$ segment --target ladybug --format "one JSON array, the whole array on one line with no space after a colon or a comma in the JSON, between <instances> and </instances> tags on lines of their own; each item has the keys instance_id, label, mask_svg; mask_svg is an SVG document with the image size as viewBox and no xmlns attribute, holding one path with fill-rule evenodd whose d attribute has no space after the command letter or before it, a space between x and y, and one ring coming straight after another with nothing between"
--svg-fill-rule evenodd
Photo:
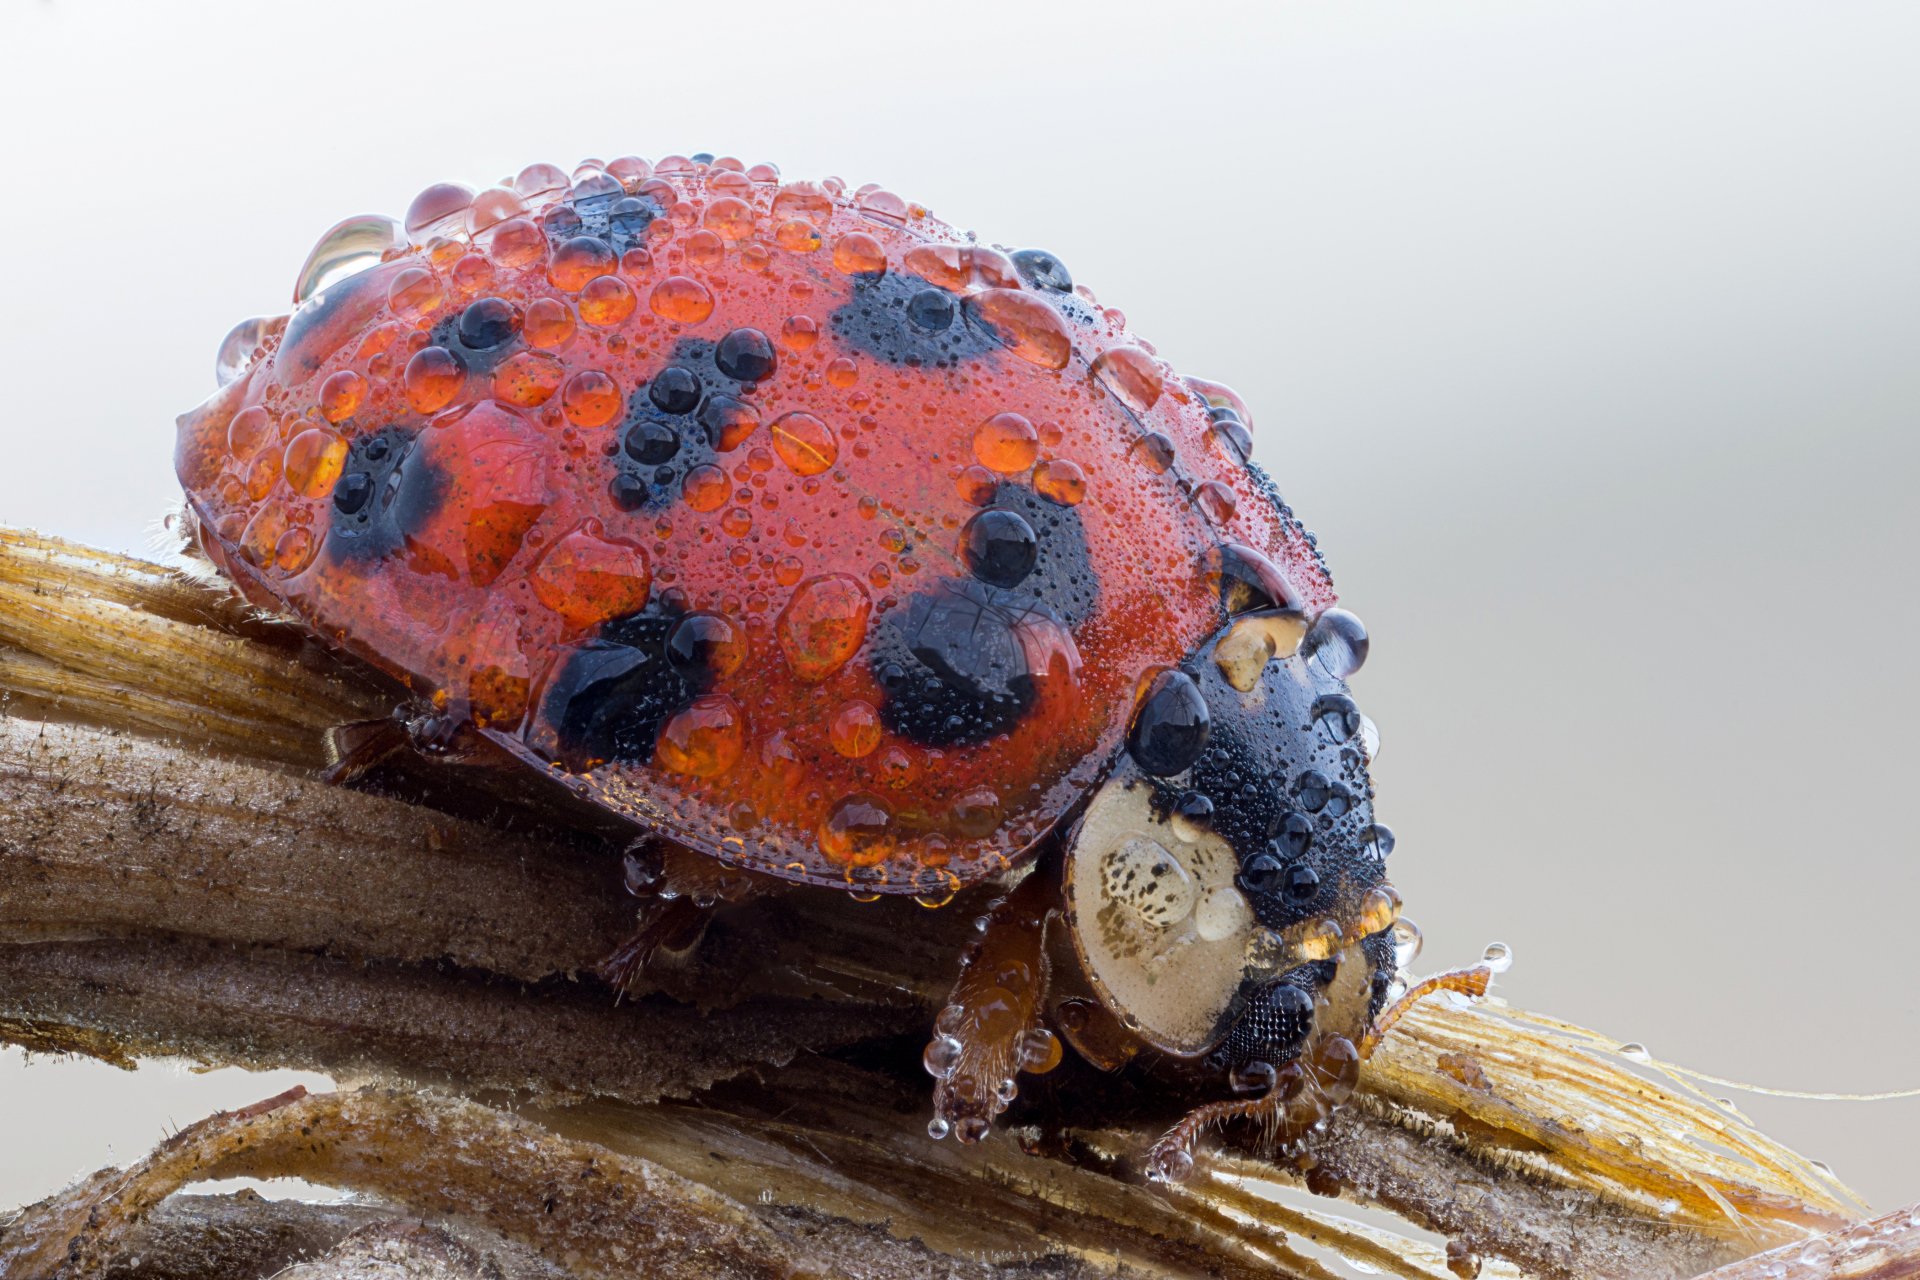
<instances>
[{"instance_id":1,"label":"ladybug","mask_svg":"<svg viewBox=\"0 0 1920 1280\"><path fill-rule=\"evenodd\" d=\"M502 756L630 823L644 839L628 870L664 904L613 967L630 973L725 902L800 885L939 905L982 881L1003 886L924 1055L936 1087L931 1135L978 1141L1029 1075L1057 1066L1065 1041L1101 1067L1144 1054L1217 1090L1149 1154L1155 1177L1183 1178L1205 1127L1238 1116L1298 1137L1348 1096L1367 1048L1405 1000L1397 975L1411 936L1384 870L1394 837L1373 819L1372 729L1345 684L1368 654L1367 630L1336 602L1323 556L1252 455L1253 415L1227 386L1176 372L1048 251L988 246L880 187L782 179L775 167L699 155L531 166L493 189L429 186L401 219L353 217L323 236L298 275L290 316L244 321L221 347L218 394L180 419L176 464L199 549L247 597L405 684L411 743L453 757ZM379 741L343 728L342 774Z\"/></svg>"}]
</instances>

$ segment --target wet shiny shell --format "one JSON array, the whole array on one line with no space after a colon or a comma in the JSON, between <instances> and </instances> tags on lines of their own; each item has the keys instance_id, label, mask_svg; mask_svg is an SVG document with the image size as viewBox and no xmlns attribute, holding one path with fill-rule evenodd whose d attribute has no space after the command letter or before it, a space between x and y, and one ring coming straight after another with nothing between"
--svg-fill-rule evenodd
<instances>
[{"instance_id":1,"label":"wet shiny shell","mask_svg":"<svg viewBox=\"0 0 1920 1280\"><path fill-rule=\"evenodd\" d=\"M771 167L673 157L561 171L532 165L511 185L477 195L447 183L423 193L402 224L351 218L308 259L291 319L246 321L221 351L224 390L181 420L177 464L208 553L251 597L372 661L577 793L731 864L792 879L935 899L1016 863L1109 768L1147 685L1222 625L1221 546L1272 570L1310 611L1333 600L1319 557L1247 454L1246 410L1226 388L1176 374L1048 253L988 249L885 190L780 180Z\"/></svg>"}]
</instances>

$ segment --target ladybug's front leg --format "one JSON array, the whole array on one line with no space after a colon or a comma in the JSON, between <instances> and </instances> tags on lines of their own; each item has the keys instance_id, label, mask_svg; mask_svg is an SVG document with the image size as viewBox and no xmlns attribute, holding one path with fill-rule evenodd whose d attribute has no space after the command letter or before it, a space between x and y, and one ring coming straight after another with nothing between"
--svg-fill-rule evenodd
<instances>
[{"instance_id":1,"label":"ladybug's front leg","mask_svg":"<svg viewBox=\"0 0 1920 1280\"><path fill-rule=\"evenodd\" d=\"M596 968L596 974L626 996L641 990L646 972L659 960L685 956L702 939L715 910L721 905L742 903L782 887L780 882L728 867L719 861L667 841L649 837L636 842L625 855L626 888L644 901L634 932Z\"/></svg>"},{"instance_id":2,"label":"ladybug's front leg","mask_svg":"<svg viewBox=\"0 0 1920 1280\"><path fill-rule=\"evenodd\" d=\"M950 1000L939 1015L923 1060L936 1082L930 1134L937 1139L952 1131L962 1142L977 1142L987 1134L992 1121L1017 1096L1016 1073L1043 1074L1060 1064L1063 1050L1056 1036L1040 1024L1049 978L1044 943L1046 920L1061 908L1058 876L1044 865L991 907L983 920L983 934L968 952Z\"/></svg>"}]
</instances>

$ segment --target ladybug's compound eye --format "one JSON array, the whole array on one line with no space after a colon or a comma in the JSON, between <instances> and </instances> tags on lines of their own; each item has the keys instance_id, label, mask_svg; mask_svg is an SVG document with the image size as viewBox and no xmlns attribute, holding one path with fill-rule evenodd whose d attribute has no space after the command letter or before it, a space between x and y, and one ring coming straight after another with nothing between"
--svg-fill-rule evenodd
<instances>
[{"instance_id":1,"label":"ladybug's compound eye","mask_svg":"<svg viewBox=\"0 0 1920 1280\"><path fill-rule=\"evenodd\" d=\"M1204 697L1192 678L1181 671L1163 671L1153 679L1136 715L1129 739L1129 751L1143 772L1157 776L1172 776L1188 770L1200 756L1210 735L1210 714Z\"/></svg>"}]
</instances>

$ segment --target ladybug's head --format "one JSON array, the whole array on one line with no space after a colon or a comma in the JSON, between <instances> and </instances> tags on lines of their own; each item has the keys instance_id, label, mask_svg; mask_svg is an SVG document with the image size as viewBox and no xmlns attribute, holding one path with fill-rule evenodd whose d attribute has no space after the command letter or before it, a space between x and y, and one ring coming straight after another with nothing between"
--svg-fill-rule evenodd
<instances>
[{"instance_id":1,"label":"ladybug's head","mask_svg":"<svg viewBox=\"0 0 1920 1280\"><path fill-rule=\"evenodd\" d=\"M1187 663L1145 675L1126 753L1091 801L1069 841L1068 899L1075 943L1093 987L1129 1030L1155 1048L1223 1072L1241 1090L1259 1090L1289 1063L1339 1036L1358 1045L1391 992L1398 902L1384 875L1392 834L1375 823L1368 769L1375 729L1354 704L1345 682L1366 656L1367 636L1357 617L1334 608L1312 618L1282 599L1237 613Z\"/></svg>"}]
</instances>

